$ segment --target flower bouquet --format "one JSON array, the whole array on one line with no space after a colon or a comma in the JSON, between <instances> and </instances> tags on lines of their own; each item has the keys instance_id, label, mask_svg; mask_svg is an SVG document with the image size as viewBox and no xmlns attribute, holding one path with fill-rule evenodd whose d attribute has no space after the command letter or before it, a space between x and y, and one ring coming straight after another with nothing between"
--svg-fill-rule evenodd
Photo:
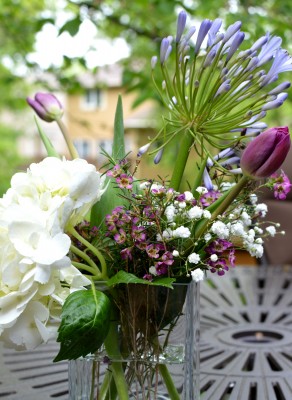
<instances>
[{"instance_id":1,"label":"flower bouquet","mask_svg":"<svg viewBox=\"0 0 292 400\"><path fill-rule=\"evenodd\" d=\"M39 163L31 164L26 172L16 173L11 180L11 187L0 201L1 260L0 265L0 338L5 344L18 350L32 349L51 339L60 342L60 350L54 361L70 360L70 399L124 400L129 399L195 399L199 397L196 370L198 366L197 350L194 346L198 333L198 283L209 273L216 273L220 277L236 264L236 249L244 249L255 257L262 257L264 238L280 233L278 223L262 224L261 219L268 212L265 204L259 203L257 194L265 185L273 190L276 198L284 200L292 185L283 171L278 172L290 148L290 135L287 127L268 128L261 120L268 110L281 106L287 96L288 81L274 86L279 74L292 69L291 57L281 47L281 38L267 34L256 41L250 49L238 51L244 39L240 21L230 26L224 33L220 32L221 20L203 20L194 42L195 27L191 27L185 32L187 13L181 12L178 17L176 36L161 40L160 57L154 56L151 62L154 83L165 107L162 130L140 149L134 164L125 153L122 104L119 97L116 112L112 154L105 154L107 162L102 171L79 157L62 121L63 108L55 96L47 93L39 93L28 102L40 118L48 122L56 121L66 141L72 159L68 160L56 153L48 138L38 125L39 132L49 156ZM154 154L154 163L158 164L166 147L176 147L179 142L177 157L171 177L137 179L137 173L141 157ZM186 162L191 163L192 181L185 179ZM163 77L162 85L156 82L157 69Z\"/></svg>"}]
</instances>

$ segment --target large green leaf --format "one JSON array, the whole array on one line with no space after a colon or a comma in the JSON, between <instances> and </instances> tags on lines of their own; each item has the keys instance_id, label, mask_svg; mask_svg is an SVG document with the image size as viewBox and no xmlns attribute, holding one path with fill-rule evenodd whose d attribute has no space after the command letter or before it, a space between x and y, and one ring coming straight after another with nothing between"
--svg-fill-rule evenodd
<instances>
[{"instance_id":1,"label":"large green leaf","mask_svg":"<svg viewBox=\"0 0 292 400\"><path fill-rule=\"evenodd\" d=\"M90 289L77 291L69 295L64 304L62 314L62 320L59 328L57 341L61 343L60 351L53 361L55 362L67 359L77 359L78 357L85 356L98 350L103 343L108 333L110 321L111 302L107 296L102 292Z\"/></svg>"},{"instance_id":2,"label":"large green leaf","mask_svg":"<svg viewBox=\"0 0 292 400\"><path fill-rule=\"evenodd\" d=\"M134 275L130 273L128 273L122 270L120 270L117 274L107 281L107 286L112 286L118 284L146 284L151 285L162 286L170 288L173 288L172 284L175 280L174 278L170 278L166 277L162 278L159 278L154 281L147 281L149 280L139 278Z\"/></svg>"}]
</instances>

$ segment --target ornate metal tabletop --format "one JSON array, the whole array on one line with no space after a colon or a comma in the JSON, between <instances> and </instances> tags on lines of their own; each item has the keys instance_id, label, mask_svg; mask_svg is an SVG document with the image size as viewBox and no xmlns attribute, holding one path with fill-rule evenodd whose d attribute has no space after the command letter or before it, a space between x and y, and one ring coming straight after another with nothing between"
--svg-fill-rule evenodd
<instances>
[{"instance_id":1,"label":"ornate metal tabletop","mask_svg":"<svg viewBox=\"0 0 292 400\"><path fill-rule=\"evenodd\" d=\"M201 286L201 362L200 369L201 397L205 400L261 400L292 400L292 268L270 267L236 268L225 278L219 279L215 276L210 276Z\"/></svg>"},{"instance_id":2,"label":"ornate metal tabletop","mask_svg":"<svg viewBox=\"0 0 292 400\"><path fill-rule=\"evenodd\" d=\"M201 346L200 350L201 360L200 374L201 400L292 400L292 268L268 266L270 267L238 267L231 271L224 277L210 275L201 285ZM67 362L51 363L58 348L55 343L50 343L30 352L17 352L1 348L0 355L0 398L11 400L68 400Z\"/></svg>"}]
</instances>

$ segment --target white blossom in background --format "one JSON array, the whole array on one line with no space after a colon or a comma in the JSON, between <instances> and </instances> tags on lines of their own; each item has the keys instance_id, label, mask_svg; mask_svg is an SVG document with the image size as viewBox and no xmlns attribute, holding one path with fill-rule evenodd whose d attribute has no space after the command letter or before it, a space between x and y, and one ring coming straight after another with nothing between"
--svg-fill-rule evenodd
<instances>
[{"instance_id":1,"label":"white blossom in background","mask_svg":"<svg viewBox=\"0 0 292 400\"><path fill-rule=\"evenodd\" d=\"M191 208L188 212L188 217L191 219L200 219L202 216L204 211L201 207L197 206L195 206Z\"/></svg>"}]
</instances>

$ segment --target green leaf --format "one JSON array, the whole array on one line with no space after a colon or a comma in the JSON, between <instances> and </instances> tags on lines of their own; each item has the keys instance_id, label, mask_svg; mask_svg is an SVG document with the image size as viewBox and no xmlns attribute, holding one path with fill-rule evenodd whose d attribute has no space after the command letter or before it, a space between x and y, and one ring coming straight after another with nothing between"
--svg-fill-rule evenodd
<instances>
[{"instance_id":1,"label":"green leaf","mask_svg":"<svg viewBox=\"0 0 292 400\"><path fill-rule=\"evenodd\" d=\"M61 323L59 328L57 341L61 343L60 351L53 361L55 362L67 359L69 360L78 358L97 351L103 343L108 333L110 322L111 303L108 297L102 292L90 289L91 290L81 290L74 292L68 296L64 304L61 317L62 317Z\"/></svg>"},{"instance_id":2,"label":"green leaf","mask_svg":"<svg viewBox=\"0 0 292 400\"><path fill-rule=\"evenodd\" d=\"M107 281L107 286L112 286L118 284L142 284L167 287L172 289L172 283L176 281L175 280L174 278L163 277L165 278L159 278L152 282L144 279L139 278L134 275L130 273L128 273L122 270L120 270L117 274Z\"/></svg>"},{"instance_id":3,"label":"green leaf","mask_svg":"<svg viewBox=\"0 0 292 400\"><path fill-rule=\"evenodd\" d=\"M49 139L42 130L38 122L37 118L35 118L35 121L37 126L38 132L43 143L46 149L48 156L50 156L60 158L60 156L53 146L50 140Z\"/></svg>"},{"instance_id":4,"label":"green leaf","mask_svg":"<svg viewBox=\"0 0 292 400\"><path fill-rule=\"evenodd\" d=\"M59 35L60 35L64 32L68 32L71 36L75 36L78 33L81 22L80 16L79 15L74 18L68 21L61 27L59 31Z\"/></svg>"},{"instance_id":5,"label":"green leaf","mask_svg":"<svg viewBox=\"0 0 292 400\"><path fill-rule=\"evenodd\" d=\"M125 151L124 131L123 114L122 97L119 95L115 114L114 127L114 136L113 145L112 156L115 160L119 160L124 158L126 154Z\"/></svg>"},{"instance_id":6,"label":"green leaf","mask_svg":"<svg viewBox=\"0 0 292 400\"><path fill-rule=\"evenodd\" d=\"M91 226L100 226L104 223L104 219L107 214L110 214L115 207L126 205L127 201L120 196L124 193L117 185L114 179L108 177L108 187L106 191L98 202L92 207L91 214ZM115 115L113 147L112 154L112 158L117 161L122 160L125 156L124 132L123 117L123 113L122 100L120 95L118 99Z\"/></svg>"}]
</instances>

